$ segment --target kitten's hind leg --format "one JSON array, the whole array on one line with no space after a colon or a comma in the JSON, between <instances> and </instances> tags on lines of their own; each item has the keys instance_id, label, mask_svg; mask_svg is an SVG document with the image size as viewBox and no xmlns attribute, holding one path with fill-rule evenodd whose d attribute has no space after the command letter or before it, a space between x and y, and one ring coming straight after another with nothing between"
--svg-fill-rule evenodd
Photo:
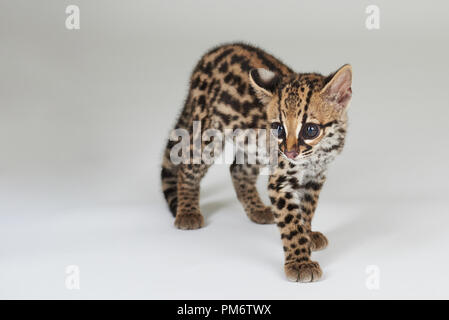
<instances>
[{"instance_id":1,"label":"kitten's hind leg","mask_svg":"<svg viewBox=\"0 0 449 320\"><path fill-rule=\"evenodd\" d=\"M200 211L199 204L200 182L202 178L205 174L209 166L204 164L181 164L178 173L178 186L177 184L178 199L176 216L175 221L175 225L178 229L189 230L200 228L204 226L204 219Z\"/></svg>"},{"instance_id":2,"label":"kitten's hind leg","mask_svg":"<svg viewBox=\"0 0 449 320\"><path fill-rule=\"evenodd\" d=\"M235 162L231 165L230 170L235 190L239 201L241 202L248 217L254 222L262 224L269 224L274 223L274 216L270 206L266 206L261 200L256 187L256 183L259 172L259 165L243 164L236 164Z\"/></svg>"}]
</instances>

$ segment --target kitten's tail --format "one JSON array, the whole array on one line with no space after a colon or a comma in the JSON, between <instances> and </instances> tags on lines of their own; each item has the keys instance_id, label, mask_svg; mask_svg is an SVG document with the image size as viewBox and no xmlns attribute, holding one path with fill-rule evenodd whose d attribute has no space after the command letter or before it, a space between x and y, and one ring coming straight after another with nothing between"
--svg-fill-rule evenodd
<instances>
[{"instance_id":1,"label":"kitten's tail","mask_svg":"<svg viewBox=\"0 0 449 320\"><path fill-rule=\"evenodd\" d=\"M163 157L161 175L162 189L166 200L170 210L174 217L176 216L177 206L178 203L177 190L178 175L179 165L173 163L170 158L170 154L171 150L178 142L169 139L165 149ZM189 128L189 124L191 123L191 113L190 104L188 103L189 99L188 99L182 112L178 119L176 124L175 129L184 128Z\"/></svg>"},{"instance_id":2,"label":"kitten's tail","mask_svg":"<svg viewBox=\"0 0 449 320\"><path fill-rule=\"evenodd\" d=\"M170 150L172 146L171 141L169 141L164 152L161 174L162 188L165 198L172 214L176 217L177 203L177 186L178 166L174 164L170 159Z\"/></svg>"},{"instance_id":3,"label":"kitten's tail","mask_svg":"<svg viewBox=\"0 0 449 320\"><path fill-rule=\"evenodd\" d=\"M170 158L170 152L174 145L178 143L177 141L173 141L169 139L165 149L162 164L161 176L162 186L163 193L168 205L170 210L174 217L176 216L177 206L178 202L177 191L177 186L179 165L173 163ZM187 130L192 127L192 117L193 105L191 102L190 93L185 102L184 107L176 122L175 129L183 129Z\"/></svg>"}]
</instances>

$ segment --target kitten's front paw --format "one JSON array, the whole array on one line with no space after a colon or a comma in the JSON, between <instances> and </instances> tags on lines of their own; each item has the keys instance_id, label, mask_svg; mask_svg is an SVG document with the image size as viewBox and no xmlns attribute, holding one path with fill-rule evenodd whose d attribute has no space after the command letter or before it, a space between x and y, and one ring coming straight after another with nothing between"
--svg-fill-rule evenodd
<instances>
[{"instance_id":1,"label":"kitten's front paw","mask_svg":"<svg viewBox=\"0 0 449 320\"><path fill-rule=\"evenodd\" d=\"M251 220L256 223L263 224L270 224L274 223L274 215L272 212L271 207L265 207L265 208L257 210L252 211L251 214L248 215L250 219Z\"/></svg>"},{"instance_id":2,"label":"kitten's front paw","mask_svg":"<svg viewBox=\"0 0 449 320\"><path fill-rule=\"evenodd\" d=\"M323 250L327 247L328 243L328 239L320 232L312 232L310 233L311 241L311 245L310 249L313 251L316 251Z\"/></svg>"},{"instance_id":3,"label":"kitten's front paw","mask_svg":"<svg viewBox=\"0 0 449 320\"><path fill-rule=\"evenodd\" d=\"M317 262L310 261L300 262L292 261L286 263L284 267L285 273L287 277L290 281L301 282L312 282L317 281L321 278L322 274L321 268Z\"/></svg>"},{"instance_id":4,"label":"kitten's front paw","mask_svg":"<svg viewBox=\"0 0 449 320\"><path fill-rule=\"evenodd\" d=\"M189 230L198 229L204 226L204 219L202 215L197 213L184 213L182 214L178 214L175 219L175 223L174 223L177 228L183 230Z\"/></svg>"}]
</instances>

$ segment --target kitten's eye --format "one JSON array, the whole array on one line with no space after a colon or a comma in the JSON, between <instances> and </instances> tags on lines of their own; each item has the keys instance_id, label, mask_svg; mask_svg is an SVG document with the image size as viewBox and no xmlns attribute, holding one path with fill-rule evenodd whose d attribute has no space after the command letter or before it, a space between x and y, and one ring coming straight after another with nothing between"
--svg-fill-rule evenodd
<instances>
[{"instance_id":1,"label":"kitten's eye","mask_svg":"<svg viewBox=\"0 0 449 320\"><path fill-rule=\"evenodd\" d=\"M284 138L285 134L285 132L284 128L282 124L278 122L275 122L271 124L271 128L278 131L277 132L278 138Z\"/></svg>"},{"instance_id":2,"label":"kitten's eye","mask_svg":"<svg viewBox=\"0 0 449 320\"><path fill-rule=\"evenodd\" d=\"M317 137L319 135L320 129L318 125L313 123L309 123L305 124L303 129L302 131L302 135L304 139L313 139Z\"/></svg>"}]
</instances>

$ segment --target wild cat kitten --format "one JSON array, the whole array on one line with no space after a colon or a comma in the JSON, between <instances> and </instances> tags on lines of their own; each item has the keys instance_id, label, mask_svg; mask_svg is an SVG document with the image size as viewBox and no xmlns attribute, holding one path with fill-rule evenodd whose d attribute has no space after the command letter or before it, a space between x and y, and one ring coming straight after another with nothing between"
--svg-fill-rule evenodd
<instances>
[{"instance_id":1,"label":"wild cat kitten","mask_svg":"<svg viewBox=\"0 0 449 320\"><path fill-rule=\"evenodd\" d=\"M190 90L183 109L175 128L183 128L192 133L192 121L201 121L202 131L212 127L220 130L231 129L265 128L277 130L279 149L277 169L270 175L268 188L272 207L266 207L256 191L256 182L260 165L232 163L230 170L237 196L249 218L256 223L276 223L280 230L285 256L285 272L289 280L304 282L317 281L322 274L319 264L311 260L311 251L324 249L329 242L323 234L312 230L311 225L320 192L325 181L327 166L343 148L347 121L347 106L351 98L352 71L350 65L345 65L329 76L325 76L315 73L296 73L273 56L255 47L240 43L218 46L203 56L195 68L191 77ZM196 229L203 226L204 220L199 207L199 196L200 182L210 165L203 163L174 165L170 159L170 150L177 142L169 141L165 150L161 174L163 191L171 211L175 216L175 226L180 229Z\"/></svg>"}]
</instances>

